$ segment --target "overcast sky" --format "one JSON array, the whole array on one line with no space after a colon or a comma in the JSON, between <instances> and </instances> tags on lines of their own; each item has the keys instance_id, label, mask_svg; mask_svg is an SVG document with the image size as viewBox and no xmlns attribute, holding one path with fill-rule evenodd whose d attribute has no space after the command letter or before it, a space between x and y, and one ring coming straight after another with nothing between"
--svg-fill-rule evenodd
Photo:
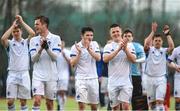
<instances>
[{"instance_id":1,"label":"overcast sky","mask_svg":"<svg viewBox=\"0 0 180 111\"><path fill-rule=\"evenodd\" d=\"M62 2L66 4L71 4L77 7L80 7L83 12L90 12L95 10L99 10L106 5L104 5L104 0L62 0L59 2ZM180 11L180 0L166 0L166 11L169 12L175 12ZM124 1L128 4L129 1L133 1L134 2L133 6L135 10L141 9L140 10L146 7L147 7L147 0L126 0ZM164 0L153 0L153 10L161 11L162 1ZM112 1L116 1L120 4L122 0L110 0ZM139 1L141 1L141 5L140 3Z\"/></svg>"}]
</instances>

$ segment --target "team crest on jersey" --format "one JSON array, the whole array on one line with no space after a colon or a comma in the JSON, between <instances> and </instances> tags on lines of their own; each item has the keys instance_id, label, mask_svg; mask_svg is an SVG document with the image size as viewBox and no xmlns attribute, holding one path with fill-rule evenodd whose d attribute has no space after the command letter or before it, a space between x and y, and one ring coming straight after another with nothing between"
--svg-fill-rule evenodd
<instances>
[{"instance_id":1,"label":"team crest on jersey","mask_svg":"<svg viewBox=\"0 0 180 111\"><path fill-rule=\"evenodd\" d=\"M38 46L38 43L35 45Z\"/></svg>"},{"instance_id":2,"label":"team crest on jersey","mask_svg":"<svg viewBox=\"0 0 180 111\"><path fill-rule=\"evenodd\" d=\"M110 51L114 51L114 49L113 49Z\"/></svg>"},{"instance_id":3,"label":"team crest on jersey","mask_svg":"<svg viewBox=\"0 0 180 111\"><path fill-rule=\"evenodd\" d=\"M110 102L111 106L113 103L113 101L111 99Z\"/></svg>"},{"instance_id":4,"label":"team crest on jersey","mask_svg":"<svg viewBox=\"0 0 180 111\"><path fill-rule=\"evenodd\" d=\"M56 98L56 94L55 92L53 98Z\"/></svg>"},{"instance_id":5,"label":"team crest on jersey","mask_svg":"<svg viewBox=\"0 0 180 111\"><path fill-rule=\"evenodd\" d=\"M8 97L10 94L9 90L7 93Z\"/></svg>"},{"instance_id":6,"label":"team crest on jersey","mask_svg":"<svg viewBox=\"0 0 180 111\"><path fill-rule=\"evenodd\" d=\"M15 42L13 45L14 46L16 46Z\"/></svg>"},{"instance_id":7,"label":"team crest on jersey","mask_svg":"<svg viewBox=\"0 0 180 111\"><path fill-rule=\"evenodd\" d=\"M35 93L37 89L35 87L33 90L34 94Z\"/></svg>"},{"instance_id":8,"label":"team crest on jersey","mask_svg":"<svg viewBox=\"0 0 180 111\"><path fill-rule=\"evenodd\" d=\"M51 41L48 41L49 46L51 43Z\"/></svg>"},{"instance_id":9,"label":"team crest on jersey","mask_svg":"<svg viewBox=\"0 0 180 111\"><path fill-rule=\"evenodd\" d=\"M22 45L24 45L24 42L21 42Z\"/></svg>"},{"instance_id":10,"label":"team crest on jersey","mask_svg":"<svg viewBox=\"0 0 180 111\"><path fill-rule=\"evenodd\" d=\"M179 94L177 93L179 92L175 91L175 95Z\"/></svg>"},{"instance_id":11,"label":"team crest on jersey","mask_svg":"<svg viewBox=\"0 0 180 111\"><path fill-rule=\"evenodd\" d=\"M78 96L75 98L80 99L80 95L76 95Z\"/></svg>"}]
</instances>

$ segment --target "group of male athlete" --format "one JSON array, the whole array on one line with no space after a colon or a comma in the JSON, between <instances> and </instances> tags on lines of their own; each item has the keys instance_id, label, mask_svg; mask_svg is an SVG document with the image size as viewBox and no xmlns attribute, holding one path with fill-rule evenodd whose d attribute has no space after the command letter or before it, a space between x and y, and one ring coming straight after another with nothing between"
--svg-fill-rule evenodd
<instances>
[{"instance_id":1,"label":"group of male athlete","mask_svg":"<svg viewBox=\"0 0 180 111\"><path fill-rule=\"evenodd\" d=\"M19 98L22 111L27 111L28 109L26 104L26 100L31 98L31 89L33 94L33 102L32 111L39 111L41 103L42 97L45 97L46 101L47 110L53 110L53 101L57 98L58 100L59 110L64 110L64 104L66 99L65 92L66 90L67 92L69 63L73 67L75 75L75 86L76 94L75 98L78 103L79 110L85 110L86 104L90 105L91 110L97 110L97 106L99 102L99 85L96 65L96 61L100 61L102 59L105 63L108 63L108 82L107 86L110 103L112 110L130 110L130 104L132 101L132 110L165 110L164 100L166 93L167 85L167 65L175 69L176 70L175 79L175 87L174 94L176 101L176 110L180 110L180 89L178 81L180 70L180 54L179 47L174 49L174 44L171 35L169 26L165 25L163 31L163 35L159 34L155 34L157 29L157 23L152 23L152 30L148 37L145 40L144 47L138 43L132 42L134 37L133 32L128 29L123 32L121 27L117 24L112 24L109 29L109 33L111 38L111 41L107 43L103 49L103 56L101 57L99 45L96 41L93 41L94 31L92 27L83 27L81 30L81 40L73 45L70 52L66 51L64 48L64 43L59 36L52 33L48 30L49 22L48 17L42 16L35 17L34 28L35 32L26 24L20 15L17 15L16 18L11 26L3 35L1 39L2 45L8 50L9 59L7 85L7 90L6 92L8 101L7 102L8 110L13 111L15 110L14 99ZM31 81L29 75L29 59L30 57L33 64L32 89L31 86ZM21 26L23 26L29 34L28 38L24 39L22 36L22 31ZM163 36L167 37L168 48L163 48ZM146 90L147 98L142 94L143 87ZM9 38L12 33L13 38L10 40ZM142 88L141 80L144 83ZM140 102L136 100L144 100ZM142 78L142 75L147 78Z\"/></svg>"}]
</instances>

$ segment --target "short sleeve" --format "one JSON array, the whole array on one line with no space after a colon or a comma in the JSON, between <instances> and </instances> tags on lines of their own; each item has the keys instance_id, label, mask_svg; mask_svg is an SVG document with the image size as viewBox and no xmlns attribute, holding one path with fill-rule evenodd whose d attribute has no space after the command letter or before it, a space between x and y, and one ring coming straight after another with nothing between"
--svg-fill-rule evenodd
<instances>
[{"instance_id":1,"label":"short sleeve","mask_svg":"<svg viewBox=\"0 0 180 111\"><path fill-rule=\"evenodd\" d=\"M70 59L70 54L71 54L69 50L68 49L64 49L65 56L69 59Z\"/></svg>"},{"instance_id":2,"label":"short sleeve","mask_svg":"<svg viewBox=\"0 0 180 111\"><path fill-rule=\"evenodd\" d=\"M33 56L36 52L36 45L34 40L36 39L32 39L30 40L29 49L30 55Z\"/></svg>"},{"instance_id":3,"label":"short sleeve","mask_svg":"<svg viewBox=\"0 0 180 111\"><path fill-rule=\"evenodd\" d=\"M93 41L93 50L96 52L100 53L100 49L98 43L95 41Z\"/></svg>"},{"instance_id":4,"label":"short sleeve","mask_svg":"<svg viewBox=\"0 0 180 111\"><path fill-rule=\"evenodd\" d=\"M70 55L70 57L76 56L78 53L77 49L76 48L74 44L71 48Z\"/></svg>"},{"instance_id":5,"label":"short sleeve","mask_svg":"<svg viewBox=\"0 0 180 111\"><path fill-rule=\"evenodd\" d=\"M136 43L138 44L134 45L135 46L135 50L137 58L141 58L145 57L144 47L140 44Z\"/></svg>"},{"instance_id":6,"label":"short sleeve","mask_svg":"<svg viewBox=\"0 0 180 111\"><path fill-rule=\"evenodd\" d=\"M135 48L132 43L128 43L127 46L131 53L136 55Z\"/></svg>"},{"instance_id":7,"label":"short sleeve","mask_svg":"<svg viewBox=\"0 0 180 111\"><path fill-rule=\"evenodd\" d=\"M54 42L53 44L52 51L57 53L61 52L61 46L60 48L61 44L61 41L60 36L55 36L53 43Z\"/></svg>"},{"instance_id":8,"label":"short sleeve","mask_svg":"<svg viewBox=\"0 0 180 111\"><path fill-rule=\"evenodd\" d=\"M103 50L103 54L106 54L111 52L112 48L110 44L109 44L105 45L105 46Z\"/></svg>"}]
</instances>

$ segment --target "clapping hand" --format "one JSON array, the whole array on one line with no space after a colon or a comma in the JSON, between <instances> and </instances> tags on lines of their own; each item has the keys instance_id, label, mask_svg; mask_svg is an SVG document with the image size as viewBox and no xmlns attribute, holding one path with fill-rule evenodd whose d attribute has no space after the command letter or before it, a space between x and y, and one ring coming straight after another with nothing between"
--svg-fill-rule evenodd
<instances>
[{"instance_id":1,"label":"clapping hand","mask_svg":"<svg viewBox=\"0 0 180 111\"><path fill-rule=\"evenodd\" d=\"M79 54L80 52L81 54L81 49L79 45L78 46L77 41L75 41L75 46Z\"/></svg>"},{"instance_id":2,"label":"clapping hand","mask_svg":"<svg viewBox=\"0 0 180 111\"><path fill-rule=\"evenodd\" d=\"M157 30L157 26L158 26L156 22L153 22L151 27L153 32L156 32Z\"/></svg>"},{"instance_id":3,"label":"clapping hand","mask_svg":"<svg viewBox=\"0 0 180 111\"><path fill-rule=\"evenodd\" d=\"M46 50L50 48L49 47L47 41L48 40L43 40L41 46L42 48Z\"/></svg>"},{"instance_id":4,"label":"clapping hand","mask_svg":"<svg viewBox=\"0 0 180 111\"><path fill-rule=\"evenodd\" d=\"M165 36L170 35L170 27L167 25L165 25L163 29L164 36L165 35L167 35Z\"/></svg>"}]
</instances>

